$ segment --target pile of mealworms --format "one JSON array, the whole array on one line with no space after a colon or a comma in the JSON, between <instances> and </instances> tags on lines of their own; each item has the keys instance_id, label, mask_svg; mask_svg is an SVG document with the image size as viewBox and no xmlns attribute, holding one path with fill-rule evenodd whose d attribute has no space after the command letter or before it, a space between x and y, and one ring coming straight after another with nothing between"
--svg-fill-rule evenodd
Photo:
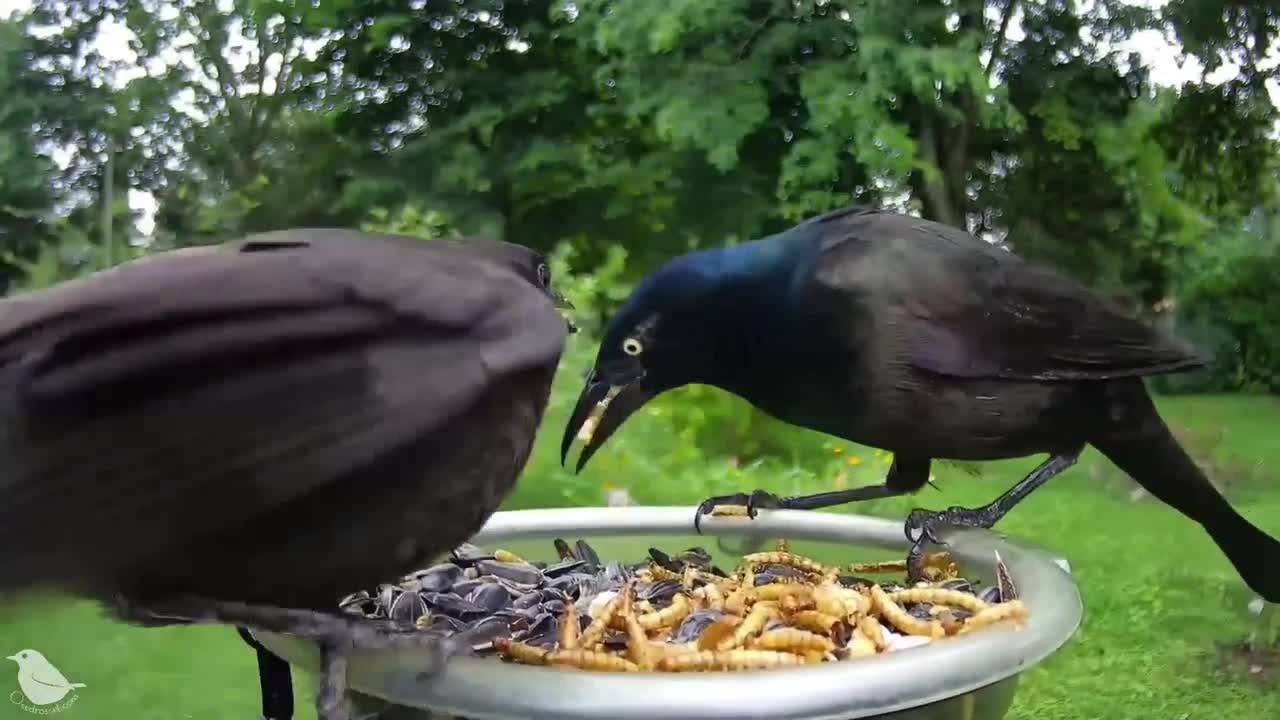
<instances>
[{"instance_id":1,"label":"pile of mealworms","mask_svg":"<svg viewBox=\"0 0 1280 720\"><path fill-rule=\"evenodd\" d=\"M784 541L775 550L745 555L731 575L711 566L708 557L692 551L673 557L651 548L651 560L620 581L617 588L579 599L565 598L554 636L539 644L500 636L491 643L502 658L521 663L600 671L637 672L685 672L763 669L866 658L969 633L1006 621L1018 628L1028 615L1004 564L996 557L996 583L981 590L958 574L957 567L945 551L925 556L925 580L910 586L866 577L906 571L905 560L833 567L787 550Z\"/></svg>"}]
</instances>

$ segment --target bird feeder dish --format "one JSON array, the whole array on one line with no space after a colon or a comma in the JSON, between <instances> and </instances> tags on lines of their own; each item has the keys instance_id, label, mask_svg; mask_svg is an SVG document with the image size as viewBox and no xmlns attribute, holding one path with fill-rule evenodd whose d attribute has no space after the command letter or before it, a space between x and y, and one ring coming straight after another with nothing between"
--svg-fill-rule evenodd
<instances>
[{"instance_id":1,"label":"bird feeder dish","mask_svg":"<svg viewBox=\"0 0 1280 720\"><path fill-rule=\"evenodd\" d=\"M400 720L604 720L650 720L666 718L696 720L852 720L859 717L892 720L998 720L1006 715L1016 693L1020 674L1060 649L1074 634L1082 619L1082 598L1062 559L986 530L958 528L940 535L964 577L987 584L994 582L996 552L1016 582L1029 616L1019 626L1008 623L914 647L860 659L764 670L687 673L612 673L516 664L491 657L460 656L451 659L442 674L426 679L422 659L411 650L355 651L349 664L348 687L361 696L361 707L380 700L391 704L383 716ZM796 551L835 564L866 560L873 553L888 558L909 548L900 522L858 515L786 510L762 510L755 519L703 517L701 535L694 534L692 507L630 507L521 510L495 513L471 542L483 547L507 549L531 560L553 559L552 539L587 539L605 559L635 560L649 547L707 546L717 563L732 567L740 556L731 546L740 543L749 552L782 538ZM298 668L313 673L319 668L319 653L311 641L276 633L254 632L260 643Z\"/></svg>"}]
</instances>

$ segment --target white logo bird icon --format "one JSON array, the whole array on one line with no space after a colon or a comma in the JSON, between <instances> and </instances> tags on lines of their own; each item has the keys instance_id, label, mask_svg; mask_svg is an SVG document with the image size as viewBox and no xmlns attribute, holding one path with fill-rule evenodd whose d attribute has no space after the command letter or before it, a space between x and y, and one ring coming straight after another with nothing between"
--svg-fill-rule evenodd
<instances>
[{"instance_id":1,"label":"white logo bird icon","mask_svg":"<svg viewBox=\"0 0 1280 720\"><path fill-rule=\"evenodd\" d=\"M18 679L20 688L29 701L39 706L55 703L63 699L72 689L85 687L84 683L72 683L38 651L31 649L25 649L5 659L12 660L18 664Z\"/></svg>"}]
</instances>

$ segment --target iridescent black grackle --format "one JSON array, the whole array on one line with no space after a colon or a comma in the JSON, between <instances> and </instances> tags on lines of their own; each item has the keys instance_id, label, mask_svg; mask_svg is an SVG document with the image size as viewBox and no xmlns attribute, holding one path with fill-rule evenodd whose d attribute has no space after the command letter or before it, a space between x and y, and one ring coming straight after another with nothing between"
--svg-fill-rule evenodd
<instances>
[{"instance_id":1,"label":"iridescent black grackle","mask_svg":"<svg viewBox=\"0 0 1280 720\"><path fill-rule=\"evenodd\" d=\"M889 212L851 208L820 215L774 236L728 248L704 250L673 259L641 282L608 324L595 363L564 433L562 460L583 425L591 436L578 459L578 470L630 414L658 393L689 383L709 384L733 392L778 419L895 453L884 484L781 499L763 491L707 499L694 519L723 503L805 510L915 492L926 484L932 459L988 460L1048 453L1048 460L986 507L911 512L905 527L915 556L941 523L989 528L1037 486L1074 464L1086 444L1092 445L1159 499L1202 525L1248 584L1267 600L1280 602L1280 544L1240 516L1215 490L1165 427L1144 386L1142 376L1196 369L1208 362L1194 347L1135 319L1071 279L949 226Z\"/></svg>"},{"instance_id":2,"label":"iridescent black grackle","mask_svg":"<svg viewBox=\"0 0 1280 720\"><path fill-rule=\"evenodd\" d=\"M345 658L350 648L410 644L421 648L440 665L458 646L437 636L346 619L336 608L342 595L396 578L457 545L477 530L509 492L528 457L568 330L542 256L528 248L479 239L449 242L339 230L293 230L256 235L225 245L161 253L52 288L5 299L0 312L0 595L49 588L103 602L123 620L148 625L214 622L307 636L320 643L324 679L316 702L321 719L344 718Z\"/></svg>"}]
</instances>

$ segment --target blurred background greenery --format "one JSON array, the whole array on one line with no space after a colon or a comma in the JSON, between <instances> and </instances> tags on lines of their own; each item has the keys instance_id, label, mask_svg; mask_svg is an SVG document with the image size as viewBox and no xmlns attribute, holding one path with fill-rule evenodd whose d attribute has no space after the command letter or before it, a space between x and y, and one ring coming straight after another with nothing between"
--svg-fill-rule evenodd
<instances>
[{"instance_id":1,"label":"blurred background greenery","mask_svg":"<svg viewBox=\"0 0 1280 720\"><path fill-rule=\"evenodd\" d=\"M482 232L542 249L554 259L554 280L574 301L584 332L571 339L534 456L507 508L635 502L692 505L708 495L761 487L787 494L876 482L888 465L888 454L784 426L722 391L685 387L648 406L577 476L559 466L558 439L602 322L638 278L675 253L759 237L836 206L859 203L889 206L966 228L1033 258L1049 261L1215 353L1209 370L1156 381L1161 408L1207 473L1252 521L1280 536L1279 451L1270 436L1280 417L1280 209L1277 179L1277 42L1280 8L1259 2L1066 0L671 0L661 3L543 0L93 0L0 2L0 287L9 294L39 288L152 252L290 226L348 226L439 236ZM1087 619L1073 645L1029 675L1010 717L1035 719L1280 717L1276 626L1261 628L1247 608L1250 595L1200 529L1152 500L1091 450L1079 465L1029 499L999 527L1069 557L1085 594ZM87 688L67 718L252 718L258 699L253 657L229 629L126 629L81 604L44 601L0 611L0 650L38 647ZM986 502L1035 462L935 466L937 491L859 506L858 511L900 517L912 507ZM299 678L299 718L312 717L309 680ZM0 718L26 716L0 702Z\"/></svg>"}]
</instances>

